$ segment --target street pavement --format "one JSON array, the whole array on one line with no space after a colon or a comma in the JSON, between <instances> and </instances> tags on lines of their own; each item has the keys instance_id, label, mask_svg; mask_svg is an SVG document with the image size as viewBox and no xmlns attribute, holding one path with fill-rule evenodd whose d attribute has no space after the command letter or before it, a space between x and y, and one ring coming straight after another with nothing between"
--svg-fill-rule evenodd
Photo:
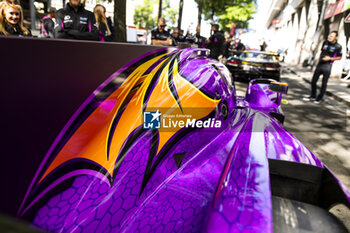
<instances>
[{"instance_id":1,"label":"street pavement","mask_svg":"<svg viewBox=\"0 0 350 233\"><path fill-rule=\"evenodd\" d=\"M286 82L289 86L288 94L283 96L284 101L282 108L285 114L285 120L284 127L289 131L316 155L340 180L350 191L350 123L349 119L350 107L350 88L347 88L347 83L344 83L340 80L335 80L331 79L328 86L325 101L320 104L316 104L312 102L306 102L301 99L310 95L310 81L313 74L310 69L284 64L281 78L281 82ZM331 209L331 212L343 221L350 233L350 210L340 204ZM237 95L244 96L247 87L247 83L235 82L236 90Z\"/></svg>"},{"instance_id":2,"label":"street pavement","mask_svg":"<svg viewBox=\"0 0 350 233\"><path fill-rule=\"evenodd\" d=\"M289 104L281 106L285 113L286 118L284 126L306 145L312 151L332 170L333 170L346 186L350 189L350 98L350 89L340 80L330 80L327 90L325 101L320 104L315 104L311 102L306 102L301 99L310 95L310 81L313 73L307 69L294 66L285 66L283 70L281 81L289 84L288 94L284 97Z\"/></svg>"},{"instance_id":3,"label":"street pavement","mask_svg":"<svg viewBox=\"0 0 350 233\"><path fill-rule=\"evenodd\" d=\"M298 66L285 65L283 71L282 80L289 84L290 90L286 98L291 103L283 107L286 117L285 128L291 132L311 150L329 169L333 171L343 184L350 190L350 95L350 88L346 88L348 84L339 79L331 78L328 82L325 101L319 105L309 102L305 102L300 99L304 96L309 96L310 92L310 85L313 73L311 69ZM350 210L346 207L342 205L336 205L329 211L342 220L342 221L350 233ZM318 82L318 91L321 81L321 76Z\"/></svg>"},{"instance_id":4,"label":"street pavement","mask_svg":"<svg viewBox=\"0 0 350 233\"><path fill-rule=\"evenodd\" d=\"M350 80L346 80L338 78L335 78L331 77L328 82L326 93L326 94L343 103L350 107L350 88L348 88L349 83L350 85ZM313 73L310 67L303 67L299 65L284 64L283 69L288 71L291 72L299 77L307 83L311 84L311 81ZM318 87L320 87L322 76L321 76L318 81ZM308 95L309 97L309 92Z\"/></svg>"},{"instance_id":5,"label":"street pavement","mask_svg":"<svg viewBox=\"0 0 350 233\"><path fill-rule=\"evenodd\" d=\"M350 102L349 98L350 94L350 88L347 88L347 83L337 80L330 80L324 102L318 104L303 101L302 98L310 95L310 85L309 81L313 73L309 69L301 67L288 65L284 65L281 78L281 82L286 82L289 86L288 94L283 96L287 104L283 104L282 108L285 114L285 120L284 127L288 130L300 140L312 151L319 156L322 161L333 170L339 170L337 175L341 177L344 184L350 189ZM235 82L237 95L244 96L247 87L247 83ZM339 161L337 164L332 160Z\"/></svg>"}]
</instances>

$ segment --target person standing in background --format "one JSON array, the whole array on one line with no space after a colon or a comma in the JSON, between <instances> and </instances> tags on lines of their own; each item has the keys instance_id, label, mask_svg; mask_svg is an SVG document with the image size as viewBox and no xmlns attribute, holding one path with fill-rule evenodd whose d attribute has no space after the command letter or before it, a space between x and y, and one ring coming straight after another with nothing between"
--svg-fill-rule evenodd
<instances>
[{"instance_id":1,"label":"person standing in background","mask_svg":"<svg viewBox=\"0 0 350 233\"><path fill-rule=\"evenodd\" d=\"M176 46L177 46L179 41L179 29L177 28L175 28L172 33L171 35L172 41L173 39L173 44L171 45Z\"/></svg>"},{"instance_id":2,"label":"person standing in background","mask_svg":"<svg viewBox=\"0 0 350 233\"><path fill-rule=\"evenodd\" d=\"M236 53L238 56L245 50L245 46L241 41L241 39L237 38L236 41L235 47Z\"/></svg>"},{"instance_id":3,"label":"person standing in background","mask_svg":"<svg viewBox=\"0 0 350 233\"><path fill-rule=\"evenodd\" d=\"M233 50L232 48L234 43L231 37L227 37L225 40L225 42L223 46L223 57L226 58L227 58L232 55L232 50Z\"/></svg>"},{"instance_id":4,"label":"person standing in background","mask_svg":"<svg viewBox=\"0 0 350 233\"><path fill-rule=\"evenodd\" d=\"M98 30L96 26L96 22L95 17L93 13L85 9L83 5L80 0L70 0L65 7L61 9L56 12L55 37L55 38L64 39L89 40L93 40L98 41Z\"/></svg>"},{"instance_id":5,"label":"person standing in background","mask_svg":"<svg viewBox=\"0 0 350 233\"><path fill-rule=\"evenodd\" d=\"M94 8L94 13L97 25L99 38L99 41L113 41L112 31L110 23L108 22L106 17L105 15L106 9L103 5L99 4L97 4Z\"/></svg>"},{"instance_id":6,"label":"person standing in background","mask_svg":"<svg viewBox=\"0 0 350 233\"><path fill-rule=\"evenodd\" d=\"M55 18L56 9L52 7L51 6L48 10L48 14L47 15L43 17L42 22L41 32L40 37L49 38L54 38L54 34Z\"/></svg>"},{"instance_id":7,"label":"person standing in background","mask_svg":"<svg viewBox=\"0 0 350 233\"><path fill-rule=\"evenodd\" d=\"M17 36L21 37L26 36L31 36L31 34L30 30L24 27L23 24L23 12L22 7L18 4L14 2L10 1L2 1L4 2L0 2L0 35L9 36Z\"/></svg>"},{"instance_id":8,"label":"person standing in background","mask_svg":"<svg viewBox=\"0 0 350 233\"><path fill-rule=\"evenodd\" d=\"M327 40L322 43L321 53L319 63L318 63L313 75L311 85L311 93L309 97L302 98L305 101L312 101L317 104L320 104L323 100L324 95L326 91L328 79L330 75L333 62L341 59L342 55L342 46L337 43L338 35L338 31L332 31L329 35ZM317 82L321 74L323 75L322 84L320 92L316 99Z\"/></svg>"},{"instance_id":9,"label":"person standing in background","mask_svg":"<svg viewBox=\"0 0 350 233\"><path fill-rule=\"evenodd\" d=\"M159 18L157 26L157 28L156 28L151 31L152 37L151 36L152 45L156 45L169 46L173 45L173 40L171 39L169 31L165 30L166 24L166 22L164 18Z\"/></svg>"},{"instance_id":10,"label":"person standing in background","mask_svg":"<svg viewBox=\"0 0 350 233\"><path fill-rule=\"evenodd\" d=\"M267 46L266 42L264 40L263 42L260 46L260 51L265 51Z\"/></svg>"},{"instance_id":11,"label":"person standing in background","mask_svg":"<svg viewBox=\"0 0 350 233\"><path fill-rule=\"evenodd\" d=\"M225 39L223 33L219 31L219 25L217 24L213 24L212 27L213 34L208 40L207 48L211 49L210 50L210 55L209 57L216 59L218 59L219 55L221 55L223 51L223 46Z\"/></svg>"},{"instance_id":12,"label":"person standing in background","mask_svg":"<svg viewBox=\"0 0 350 233\"><path fill-rule=\"evenodd\" d=\"M205 48L206 44L206 38L200 35L200 26L197 26L196 31L195 40L195 44L197 44L198 48Z\"/></svg>"}]
</instances>

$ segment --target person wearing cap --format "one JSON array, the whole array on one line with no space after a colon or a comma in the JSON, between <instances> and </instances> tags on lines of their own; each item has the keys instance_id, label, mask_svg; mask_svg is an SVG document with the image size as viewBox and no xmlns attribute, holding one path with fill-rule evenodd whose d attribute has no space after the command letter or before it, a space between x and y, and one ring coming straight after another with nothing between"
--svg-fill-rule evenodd
<instances>
[{"instance_id":1,"label":"person wearing cap","mask_svg":"<svg viewBox=\"0 0 350 233\"><path fill-rule=\"evenodd\" d=\"M47 15L43 17L42 22L41 33L41 37L48 38L54 38L54 34L55 16L56 10L54 7L50 7L47 12L49 13Z\"/></svg>"},{"instance_id":2,"label":"person wearing cap","mask_svg":"<svg viewBox=\"0 0 350 233\"><path fill-rule=\"evenodd\" d=\"M219 25L217 24L212 24L212 29L213 33L211 37L208 40L207 48L211 49L210 50L210 55L209 57L216 59L218 59L219 55L221 55L223 50L223 46L225 39L223 33L219 31Z\"/></svg>"},{"instance_id":3,"label":"person wearing cap","mask_svg":"<svg viewBox=\"0 0 350 233\"><path fill-rule=\"evenodd\" d=\"M87 40L91 40L98 41L98 31L94 14L90 11L86 10L80 0L69 0L65 7L61 9L56 12L55 37L56 38L64 39Z\"/></svg>"},{"instance_id":4,"label":"person wearing cap","mask_svg":"<svg viewBox=\"0 0 350 233\"><path fill-rule=\"evenodd\" d=\"M173 40L171 39L169 31L165 30L166 24L166 22L164 18L159 18L157 26L157 28L152 30L151 32L152 36L151 38L152 44L153 45L169 46L173 45Z\"/></svg>"}]
</instances>

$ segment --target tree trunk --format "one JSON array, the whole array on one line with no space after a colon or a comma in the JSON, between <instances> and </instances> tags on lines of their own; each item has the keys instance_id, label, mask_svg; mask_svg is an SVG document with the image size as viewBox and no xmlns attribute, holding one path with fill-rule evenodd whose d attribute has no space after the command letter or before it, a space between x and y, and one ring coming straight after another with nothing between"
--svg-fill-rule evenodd
<instances>
[{"instance_id":1,"label":"tree trunk","mask_svg":"<svg viewBox=\"0 0 350 233\"><path fill-rule=\"evenodd\" d=\"M201 26L202 14L203 4L203 0L198 0L198 25L196 26L200 27Z\"/></svg>"},{"instance_id":2,"label":"tree trunk","mask_svg":"<svg viewBox=\"0 0 350 233\"><path fill-rule=\"evenodd\" d=\"M126 42L126 0L114 0L114 23L115 37L115 41L118 42Z\"/></svg>"},{"instance_id":3,"label":"tree trunk","mask_svg":"<svg viewBox=\"0 0 350 233\"><path fill-rule=\"evenodd\" d=\"M180 0L179 5L179 12L178 25L178 29L181 30L181 26L182 16L183 8L184 0Z\"/></svg>"},{"instance_id":4,"label":"tree trunk","mask_svg":"<svg viewBox=\"0 0 350 233\"><path fill-rule=\"evenodd\" d=\"M159 4L158 15L158 21L162 16L162 0L159 0Z\"/></svg>"},{"instance_id":5,"label":"tree trunk","mask_svg":"<svg viewBox=\"0 0 350 233\"><path fill-rule=\"evenodd\" d=\"M212 8L211 21L212 26L214 23L214 13L215 15L214 11L215 13L214 8ZM213 33L212 27L211 26L210 35L214 34Z\"/></svg>"}]
</instances>

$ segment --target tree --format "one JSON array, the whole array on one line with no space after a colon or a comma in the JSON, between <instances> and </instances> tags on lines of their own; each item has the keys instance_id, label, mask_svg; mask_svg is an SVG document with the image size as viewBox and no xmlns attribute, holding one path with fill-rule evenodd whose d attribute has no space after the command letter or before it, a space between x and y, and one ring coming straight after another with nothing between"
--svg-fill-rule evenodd
<instances>
[{"instance_id":1,"label":"tree","mask_svg":"<svg viewBox=\"0 0 350 233\"><path fill-rule=\"evenodd\" d=\"M214 0L216 1L210 0L196 0L197 4L203 3L202 8L205 19L209 19L213 22L218 21L222 28L226 29L230 28L231 23L234 22L240 27L245 27L248 25L247 21L252 18L252 14L254 13L256 0Z\"/></svg>"},{"instance_id":2,"label":"tree","mask_svg":"<svg viewBox=\"0 0 350 233\"><path fill-rule=\"evenodd\" d=\"M199 26L200 28L201 24L202 17L203 5L203 0L195 0L198 6L198 22L197 26Z\"/></svg>"},{"instance_id":3,"label":"tree","mask_svg":"<svg viewBox=\"0 0 350 233\"><path fill-rule=\"evenodd\" d=\"M151 29L155 27L157 23L157 19L151 17L154 10L154 6L158 4L158 0L144 0L142 6L138 5L135 9L134 18L134 24L138 27L142 28ZM162 10L161 14L165 19L167 23L170 27L174 27L177 21L178 9L174 9L170 4L170 0L165 0L162 4Z\"/></svg>"},{"instance_id":4,"label":"tree","mask_svg":"<svg viewBox=\"0 0 350 233\"><path fill-rule=\"evenodd\" d=\"M178 24L177 28L180 30L181 30L181 22L182 18L183 6L184 0L180 0L179 5L179 11Z\"/></svg>"},{"instance_id":5,"label":"tree","mask_svg":"<svg viewBox=\"0 0 350 233\"><path fill-rule=\"evenodd\" d=\"M244 28L248 27L248 21L253 18L252 17L252 16L255 12L255 7L254 3L251 3L247 4L243 4L239 6L233 6L229 7L226 9L226 13L224 14L219 15L219 20L220 26L223 30L232 28L231 27L231 23L234 22L237 24L237 28Z\"/></svg>"},{"instance_id":6,"label":"tree","mask_svg":"<svg viewBox=\"0 0 350 233\"><path fill-rule=\"evenodd\" d=\"M155 27L156 23L157 23L156 19L152 17L153 10L153 6L156 4L156 0L144 0L143 3L143 5L140 5L136 6L134 14L134 24L139 28L144 28L150 30Z\"/></svg>"},{"instance_id":7,"label":"tree","mask_svg":"<svg viewBox=\"0 0 350 233\"><path fill-rule=\"evenodd\" d=\"M232 0L214 0L216 1L210 0L203 0L203 13L205 17L205 19L210 20L213 22L214 22L214 16L217 16L224 13L226 8L231 5L234 4Z\"/></svg>"},{"instance_id":8,"label":"tree","mask_svg":"<svg viewBox=\"0 0 350 233\"><path fill-rule=\"evenodd\" d=\"M158 21L162 16L162 0L159 0L158 13Z\"/></svg>"},{"instance_id":9,"label":"tree","mask_svg":"<svg viewBox=\"0 0 350 233\"><path fill-rule=\"evenodd\" d=\"M126 0L114 0L114 27L116 38L114 39L118 42L126 42Z\"/></svg>"},{"instance_id":10,"label":"tree","mask_svg":"<svg viewBox=\"0 0 350 233\"><path fill-rule=\"evenodd\" d=\"M172 27L176 27L176 25L178 17L178 9L173 8L170 4L170 0L165 0L163 6L164 17L163 15L164 19L165 18L168 25L168 26Z\"/></svg>"}]
</instances>

